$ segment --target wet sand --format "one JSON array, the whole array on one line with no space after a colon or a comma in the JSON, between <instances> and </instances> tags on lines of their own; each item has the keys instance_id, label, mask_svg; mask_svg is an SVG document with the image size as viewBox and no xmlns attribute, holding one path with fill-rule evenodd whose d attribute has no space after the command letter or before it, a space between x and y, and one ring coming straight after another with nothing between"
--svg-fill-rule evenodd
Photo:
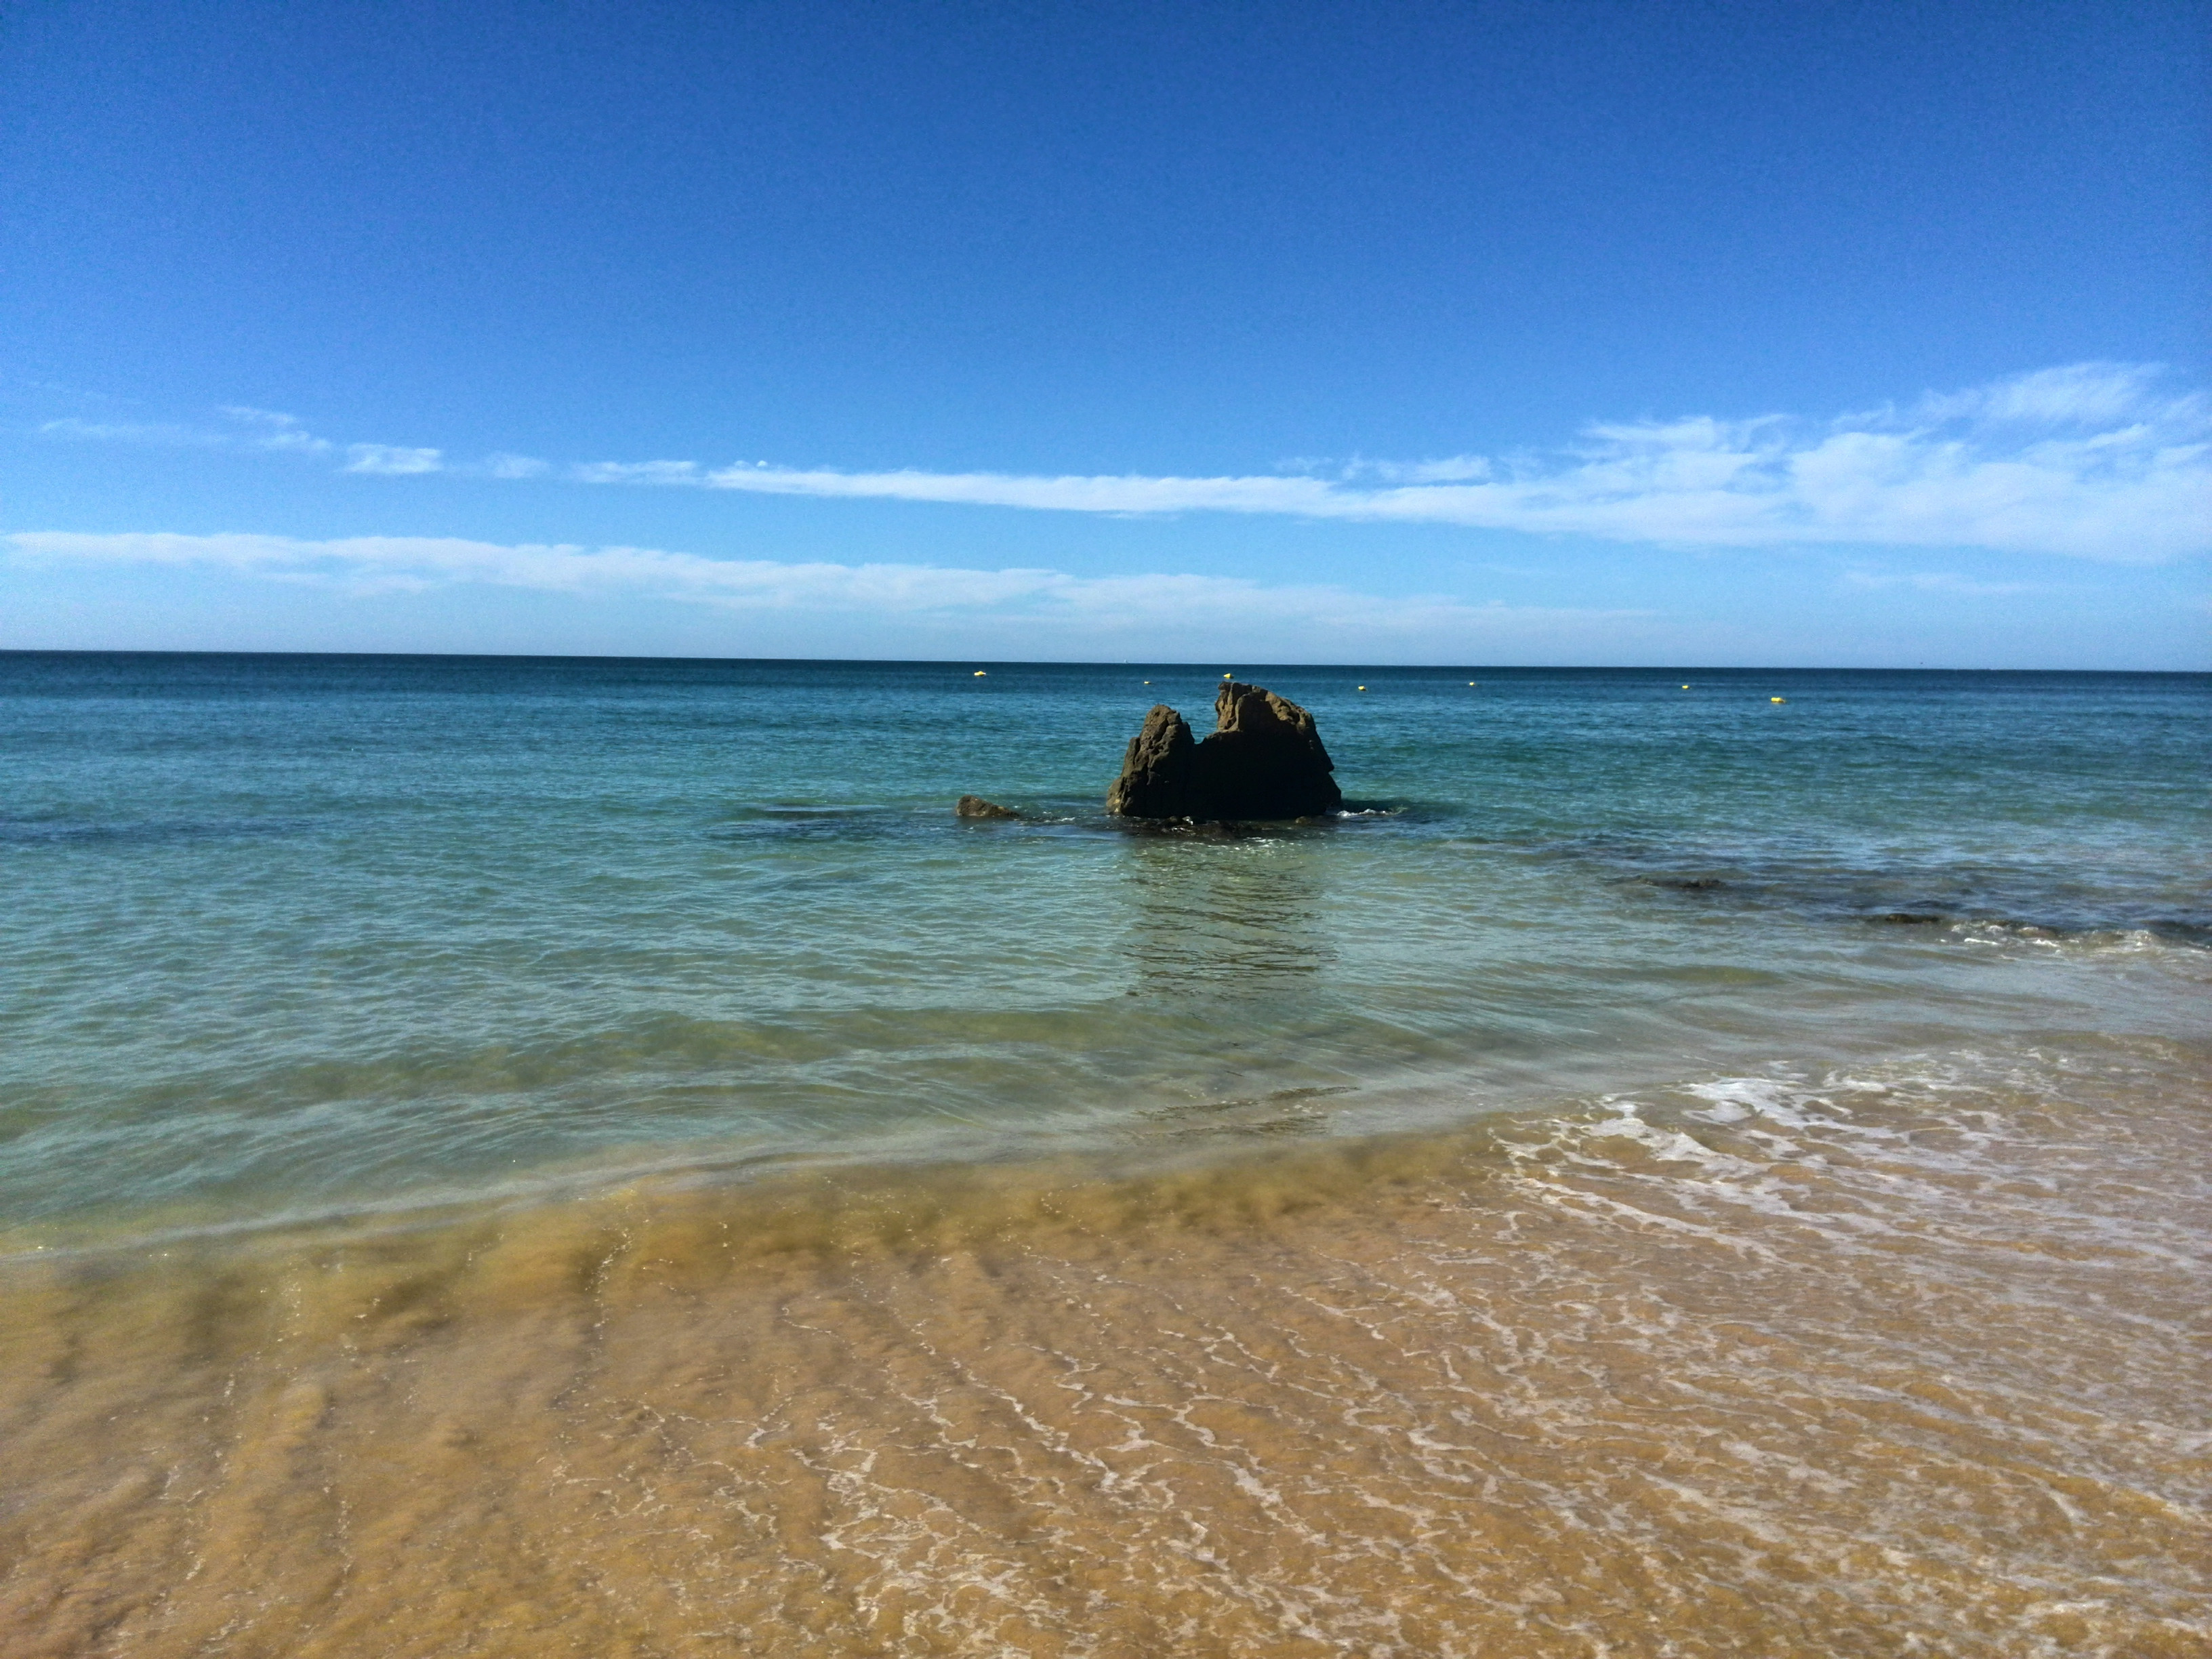
<instances>
[{"instance_id":1,"label":"wet sand","mask_svg":"<svg viewBox=\"0 0 2212 1659\"><path fill-rule=\"evenodd\" d=\"M1282 1147L1144 1171L1070 1167L804 1175L740 1188L672 1183L374 1233L328 1231L14 1259L0 1287L0 1651L10 1656L878 1655L2201 1655L2212 1651L2206 1055L2151 1041L1968 1073L1921 1061L1842 1077L1753 1079L1522 1116L1440 1137Z\"/></svg>"}]
</instances>

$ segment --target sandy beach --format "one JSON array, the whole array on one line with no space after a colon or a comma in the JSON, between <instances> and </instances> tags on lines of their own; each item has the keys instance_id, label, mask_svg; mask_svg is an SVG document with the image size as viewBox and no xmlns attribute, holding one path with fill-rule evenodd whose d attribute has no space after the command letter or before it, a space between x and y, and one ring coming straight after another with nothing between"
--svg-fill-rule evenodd
<instances>
[{"instance_id":1,"label":"sandy beach","mask_svg":"<svg viewBox=\"0 0 2212 1659\"><path fill-rule=\"evenodd\" d=\"M644 1185L596 1200L384 1231L198 1243L13 1268L0 1301L8 1503L0 1522L0 1652L15 1656L627 1655L2032 1655L2196 1656L2212 1638L2203 1353L2206 1055L2155 1043L2045 1072L2033 1091L1860 1078L1743 1080L1641 1108L1617 1102L1456 1133L1279 1150L1139 1174L1070 1164L805 1177L744 1188Z\"/></svg>"}]
</instances>

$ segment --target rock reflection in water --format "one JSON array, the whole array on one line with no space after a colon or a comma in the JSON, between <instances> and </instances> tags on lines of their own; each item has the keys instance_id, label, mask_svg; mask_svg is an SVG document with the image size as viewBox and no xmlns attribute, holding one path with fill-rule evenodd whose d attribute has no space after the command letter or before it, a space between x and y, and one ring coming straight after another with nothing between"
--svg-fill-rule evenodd
<instances>
[{"instance_id":1,"label":"rock reflection in water","mask_svg":"<svg viewBox=\"0 0 2212 1659\"><path fill-rule=\"evenodd\" d=\"M1340 1044L1327 1039L1341 1014L1333 1012L1325 975L1338 955L1324 922L1326 848L1310 836L1229 838L1141 838L1133 843L1127 880L1133 897L1128 939L1138 994L1149 1000L1146 1024L1181 1060L1178 1074L1148 1091L1157 1103L1139 1109L1144 1135L1164 1134L1170 1139L1297 1136L1321 1133L1329 1127L1329 1102L1357 1091L1342 1082Z\"/></svg>"},{"instance_id":2,"label":"rock reflection in water","mask_svg":"<svg viewBox=\"0 0 2212 1659\"><path fill-rule=\"evenodd\" d=\"M1129 866L1131 959L1146 991L1212 999L1247 999L1304 988L1334 961L1336 954L1324 927L1323 848L1305 837L1207 841L1163 836L1133 841Z\"/></svg>"}]
</instances>

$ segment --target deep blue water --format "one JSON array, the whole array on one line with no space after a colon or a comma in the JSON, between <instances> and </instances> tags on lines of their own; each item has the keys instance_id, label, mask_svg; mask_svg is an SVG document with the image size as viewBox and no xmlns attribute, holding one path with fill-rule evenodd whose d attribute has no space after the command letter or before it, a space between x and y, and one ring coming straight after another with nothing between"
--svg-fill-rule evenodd
<instances>
[{"instance_id":1,"label":"deep blue water","mask_svg":"<svg viewBox=\"0 0 2212 1659\"><path fill-rule=\"evenodd\" d=\"M1996 1067L2202 1031L2212 978L2212 676L1771 671L1573 671L11 653L0 662L0 1222L20 1243L58 1227L142 1230L493 1194L653 1169L738 1170L795 1159L997 1157L1082 1146L1176 1146L1405 1126L1742 1067L1975 1053ZM1123 744L1156 699L1209 727L1212 690L1230 668L1313 709L1353 811L1334 823L1240 833L1133 834L1102 813ZM972 791L1022 809L1017 823L958 822L951 803Z\"/></svg>"}]
</instances>

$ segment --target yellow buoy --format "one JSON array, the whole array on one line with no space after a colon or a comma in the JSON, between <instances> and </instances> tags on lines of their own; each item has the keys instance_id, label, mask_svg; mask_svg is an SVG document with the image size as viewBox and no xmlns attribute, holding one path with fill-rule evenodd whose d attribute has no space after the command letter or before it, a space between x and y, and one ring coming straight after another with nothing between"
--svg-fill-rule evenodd
<instances>
[{"instance_id":1,"label":"yellow buoy","mask_svg":"<svg viewBox=\"0 0 2212 1659\"><path fill-rule=\"evenodd\" d=\"M987 677L987 671L975 671L974 677L980 678Z\"/></svg>"},{"instance_id":2,"label":"yellow buoy","mask_svg":"<svg viewBox=\"0 0 2212 1659\"><path fill-rule=\"evenodd\" d=\"M1773 703L1783 703L1786 702L1785 698L1779 696L1770 697L1770 702Z\"/></svg>"},{"instance_id":3,"label":"yellow buoy","mask_svg":"<svg viewBox=\"0 0 2212 1659\"><path fill-rule=\"evenodd\" d=\"M1367 689L1364 684L1359 686L1356 689L1360 691L1364 691Z\"/></svg>"},{"instance_id":4,"label":"yellow buoy","mask_svg":"<svg viewBox=\"0 0 2212 1659\"><path fill-rule=\"evenodd\" d=\"M1478 684L1475 682L1468 682L1468 685L1472 687Z\"/></svg>"},{"instance_id":5,"label":"yellow buoy","mask_svg":"<svg viewBox=\"0 0 2212 1659\"><path fill-rule=\"evenodd\" d=\"M1680 689L1686 690L1692 689L1689 684L1684 684Z\"/></svg>"}]
</instances>

